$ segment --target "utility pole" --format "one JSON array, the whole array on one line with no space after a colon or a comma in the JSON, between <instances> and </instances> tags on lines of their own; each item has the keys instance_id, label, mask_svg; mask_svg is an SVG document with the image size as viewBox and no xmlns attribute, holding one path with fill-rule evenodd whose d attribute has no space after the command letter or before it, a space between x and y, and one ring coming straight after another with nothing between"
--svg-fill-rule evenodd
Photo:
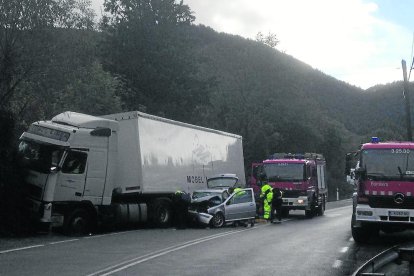
<instances>
[{"instance_id":1,"label":"utility pole","mask_svg":"<svg viewBox=\"0 0 414 276\"><path fill-rule=\"evenodd\" d=\"M402 65L403 73L404 84L404 88L403 93L405 100L406 114L407 134L407 139L408 141L412 141L412 135L411 122L410 105L410 101L409 88L407 76L406 61L404 60L401 61Z\"/></svg>"}]
</instances>

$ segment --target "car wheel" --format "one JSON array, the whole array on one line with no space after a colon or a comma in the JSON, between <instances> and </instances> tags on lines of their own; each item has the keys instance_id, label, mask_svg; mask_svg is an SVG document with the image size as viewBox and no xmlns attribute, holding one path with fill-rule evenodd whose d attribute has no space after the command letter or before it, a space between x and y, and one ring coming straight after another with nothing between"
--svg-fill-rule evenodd
<instances>
[{"instance_id":1,"label":"car wheel","mask_svg":"<svg viewBox=\"0 0 414 276\"><path fill-rule=\"evenodd\" d=\"M219 228L223 227L225 220L225 219L222 213L216 213L211 220L211 226L215 228Z\"/></svg>"}]
</instances>

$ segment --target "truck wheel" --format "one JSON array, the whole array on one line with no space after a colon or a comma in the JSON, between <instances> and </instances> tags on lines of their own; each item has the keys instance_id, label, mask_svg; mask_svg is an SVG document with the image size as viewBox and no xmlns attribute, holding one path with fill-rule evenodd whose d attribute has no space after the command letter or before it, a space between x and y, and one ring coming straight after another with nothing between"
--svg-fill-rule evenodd
<instances>
[{"instance_id":1,"label":"truck wheel","mask_svg":"<svg viewBox=\"0 0 414 276\"><path fill-rule=\"evenodd\" d=\"M308 218L313 218L314 214L313 209L309 210L305 210L305 216Z\"/></svg>"},{"instance_id":2,"label":"truck wheel","mask_svg":"<svg viewBox=\"0 0 414 276\"><path fill-rule=\"evenodd\" d=\"M310 203L310 210L305 210L305 216L308 218L313 218L317 213L317 208L315 207L315 203L317 199L316 198L314 195L313 198L311 202Z\"/></svg>"},{"instance_id":3,"label":"truck wheel","mask_svg":"<svg viewBox=\"0 0 414 276\"><path fill-rule=\"evenodd\" d=\"M352 236L353 238L356 243L367 243L371 237L375 236L379 234L379 230L374 228L372 228L365 226L355 227L355 216L353 213L352 217L351 226L351 230Z\"/></svg>"},{"instance_id":4,"label":"truck wheel","mask_svg":"<svg viewBox=\"0 0 414 276\"><path fill-rule=\"evenodd\" d=\"M211 220L211 226L215 228L220 228L224 226L225 219L222 213L216 213Z\"/></svg>"},{"instance_id":5,"label":"truck wheel","mask_svg":"<svg viewBox=\"0 0 414 276\"><path fill-rule=\"evenodd\" d=\"M318 208L318 214L319 216L323 216L324 215L325 207L325 199L323 199L321 204Z\"/></svg>"},{"instance_id":6,"label":"truck wheel","mask_svg":"<svg viewBox=\"0 0 414 276\"><path fill-rule=\"evenodd\" d=\"M154 222L157 227L165 228L170 226L172 217L172 212L171 205L168 201L164 200L159 200L155 202L154 207Z\"/></svg>"},{"instance_id":7,"label":"truck wheel","mask_svg":"<svg viewBox=\"0 0 414 276\"><path fill-rule=\"evenodd\" d=\"M92 230L92 217L89 212L83 209L77 209L70 213L70 214L64 224L64 233L73 236L79 236L89 234Z\"/></svg>"}]
</instances>

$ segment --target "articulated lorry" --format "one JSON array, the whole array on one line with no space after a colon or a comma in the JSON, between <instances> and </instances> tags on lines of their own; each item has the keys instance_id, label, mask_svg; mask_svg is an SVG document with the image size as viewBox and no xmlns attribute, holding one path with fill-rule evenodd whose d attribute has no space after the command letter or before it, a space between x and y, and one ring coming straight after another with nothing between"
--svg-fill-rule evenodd
<instances>
[{"instance_id":1,"label":"articulated lorry","mask_svg":"<svg viewBox=\"0 0 414 276\"><path fill-rule=\"evenodd\" d=\"M278 188L283 192L282 215L287 216L290 210L304 210L306 216L310 218L316 215L323 215L328 197L328 190L326 182L326 162L323 155L314 153L297 154L275 153L269 159L265 160L261 163L254 163L252 166L252 176L250 184L257 194L260 190L259 182L261 173L266 175L268 183L274 188Z\"/></svg>"},{"instance_id":2,"label":"articulated lorry","mask_svg":"<svg viewBox=\"0 0 414 276\"><path fill-rule=\"evenodd\" d=\"M353 239L357 242L367 242L369 238L378 234L380 230L387 233L396 231L400 231L410 228L414 228L414 142L379 142L378 137L373 137L371 143L362 144L360 148L357 152L347 154L346 159L346 174L349 175L354 171L355 175L355 187L356 191L353 196L353 210L351 223L351 227Z\"/></svg>"},{"instance_id":3,"label":"articulated lorry","mask_svg":"<svg viewBox=\"0 0 414 276\"><path fill-rule=\"evenodd\" d=\"M172 195L178 190L189 192L206 187L208 177L223 173L233 173L239 177L239 186L245 186L242 140L241 136L179 122L135 111L98 117L72 112L64 112L47 121L40 121L33 123L20 139L19 147L22 163L29 171L26 183L28 190L27 205L34 220L48 226L61 227L69 234L85 234L104 223L117 224L151 222L158 226L163 227L170 225L173 214Z\"/></svg>"}]
</instances>

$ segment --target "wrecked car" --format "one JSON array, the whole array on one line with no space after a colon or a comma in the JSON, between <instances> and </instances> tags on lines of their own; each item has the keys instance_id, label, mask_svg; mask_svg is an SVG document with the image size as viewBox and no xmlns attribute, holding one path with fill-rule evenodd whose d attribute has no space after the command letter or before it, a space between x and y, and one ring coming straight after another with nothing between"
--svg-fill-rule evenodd
<instances>
[{"instance_id":1,"label":"wrecked car","mask_svg":"<svg viewBox=\"0 0 414 276\"><path fill-rule=\"evenodd\" d=\"M228 195L227 190L203 190L205 196L198 197L202 191L196 191L199 193L193 194L193 198L189 208L189 214L199 223L216 228L222 227L227 223L240 221L249 222L253 226L255 222L256 209L256 205L252 188L246 188L230 195Z\"/></svg>"}]
</instances>

